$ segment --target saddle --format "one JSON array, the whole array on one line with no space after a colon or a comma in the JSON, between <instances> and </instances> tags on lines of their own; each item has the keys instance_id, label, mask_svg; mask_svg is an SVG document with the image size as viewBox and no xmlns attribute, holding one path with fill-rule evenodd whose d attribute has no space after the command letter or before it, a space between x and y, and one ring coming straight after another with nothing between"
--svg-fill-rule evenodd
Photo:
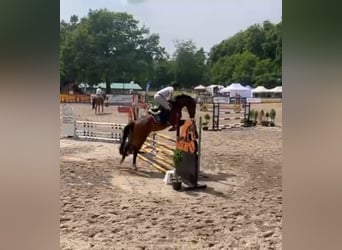
<instances>
[{"instance_id":1,"label":"saddle","mask_svg":"<svg viewBox=\"0 0 342 250\"><path fill-rule=\"evenodd\" d=\"M157 108L150 109L148 112L158 124L159 123L169 124L168 117L168 113L165 109L161 107L157 107Z\"/></svg>"},{"instance_id":2,"label":"saddle","mask_svg":"<svg viewBox=\"0 0 342 250\"><path fill-rule=\"evenodd\" d=\"M156 123L164 124L170 126L172 125L169 120L169 115L170 111L166 110L163 107L159 106L161 107L150 109L148 112L152 117ZM174 126L173 127L168 130L170 131L175 131L176 129Z\"/></svg>"}]
</instances>

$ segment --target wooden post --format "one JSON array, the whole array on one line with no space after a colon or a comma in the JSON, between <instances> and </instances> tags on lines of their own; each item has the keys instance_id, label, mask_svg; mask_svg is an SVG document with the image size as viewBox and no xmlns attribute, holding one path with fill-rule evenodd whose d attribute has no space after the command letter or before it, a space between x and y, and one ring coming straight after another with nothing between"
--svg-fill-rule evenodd
<instances>
[{"instance_id":1,"label":"wooden post","mask_svg":"<svg viewBox=\"0 0 342 250\"><path fill-rule=\"evenodd\" d=\"M201 155L201 145L202 129L202 118L200 115L199 119L199 123L198 130L199 130L198 134L199 132L198 137L198 168L200 171ZM197 129L196 127L195 129Z\"/></svg>"}]
</instances>

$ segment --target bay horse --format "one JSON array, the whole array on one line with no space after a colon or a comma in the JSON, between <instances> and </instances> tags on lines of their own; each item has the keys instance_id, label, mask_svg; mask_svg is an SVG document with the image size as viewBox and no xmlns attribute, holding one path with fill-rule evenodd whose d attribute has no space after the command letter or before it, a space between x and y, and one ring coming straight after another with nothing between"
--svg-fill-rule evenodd
<instances>
[{"instance_id":1,"label":"bay horse","mask_svg":"<svg viewBox=\"0 0 342 250\"><path fill-rule=\"evenodd\" d=\"M139 152L146 139L151 132L158 131L165 129L171 125L176 127L176 128L183 125L185 121L181 120L181 116L183 107L187 107L186 108L189 114L190 119L194 120L196 112L196 100L190 96L182 94L182 95L175 96L173 100L169 101L171 105L171 110L167 114L169 123L167 124L156 122L152 115L148 115L137 120L129 122L123 129L123 135L121 144L119 149L119 153L123 156L122 157L120 164L124 161L125 157L132 153L133 153L133 164L134 170L137 170L136 163L136 159ZM128 143L125 142L128 137Z\"/></svg>"},{"instance_id":2,"label":"bay horse","mask_svg":"<svg viewBox=\"0 0 342 250\"><path fill-rule=\"evenodd\" d=\"M102 96L96 96L92 98L92 109L95 109L95 114L100 113L100 107L102 111L101 112L103 113L104 104L104 100L108 100L108 97L104 94L100 95Z\"/></svg>"}]
</instances>

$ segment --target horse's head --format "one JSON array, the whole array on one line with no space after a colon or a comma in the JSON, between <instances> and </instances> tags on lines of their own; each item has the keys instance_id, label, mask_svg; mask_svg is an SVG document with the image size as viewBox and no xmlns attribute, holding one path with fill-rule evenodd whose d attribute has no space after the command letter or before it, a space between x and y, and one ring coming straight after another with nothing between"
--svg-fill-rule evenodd
<instances>
[{"instance_id":1,"label":"horse's head","mask_svg":"<svg viewBox=\"0 0 342 250\"><path fill-rule=\"evenodd\" d=\"M175 96L173 101L172 102L173 107L180 110L181 111L183 107L186 107L188 111L190 118L195 118L196 110L196 100L190 96L184 94L180 94L182 95Z\"/></svg>"}]
</instances>

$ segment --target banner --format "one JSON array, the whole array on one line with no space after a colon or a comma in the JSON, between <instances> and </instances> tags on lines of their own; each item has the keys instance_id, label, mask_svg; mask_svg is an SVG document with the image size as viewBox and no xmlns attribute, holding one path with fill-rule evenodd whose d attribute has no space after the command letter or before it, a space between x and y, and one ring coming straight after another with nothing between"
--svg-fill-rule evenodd
<instances>
[{"instance_id":1,"label":"banner","mask_svg":"<svg viewBox=\"0 0 342 250\"><path fill-rule=\"evenodd\" d=\"M150 87L151 81L148 81L146 85L146 91L147 93Z\"/></svg>"},{"instance_id":2,"label":"banner","mask_svg":"<svg viewBox=\"0 0 342 250\"><path fill-rule=\"evenodd\" d=\"M219 96L214 96L213 99L213 103L224 103L228 104L230 103L230 99L229 97Z\"/></svg>"},{"instance_id":3,"label":"banner","mask_svg":"<svg viewBox=\"0 0 342 250\"><path fill-rule=\"evenodd\" d=\"M261 98L247 98L247 102L250 103L261 103L262 102Z\"/></svg>"}]
</instances>

